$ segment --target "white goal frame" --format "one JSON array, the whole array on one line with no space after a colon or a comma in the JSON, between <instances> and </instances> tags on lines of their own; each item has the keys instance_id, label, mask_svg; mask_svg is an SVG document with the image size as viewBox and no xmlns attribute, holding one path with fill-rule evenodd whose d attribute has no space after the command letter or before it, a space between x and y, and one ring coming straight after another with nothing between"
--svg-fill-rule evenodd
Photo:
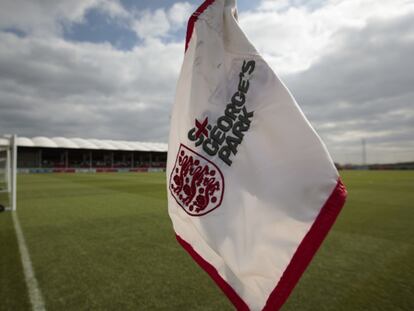
<instances>
[{"instance_id":1,"label":"white goal frame","mask_svg":"<svg viewBox=\"0 0 414 311\"><path fill-rule=\"evenodd\" d=\"M5 152L5 156L0 156L0 166L5 168L5 181L7 186L6 189L1 189L0 192L4 192L9 193L9 206L5 206L7 210L15 211L17 206L16 207L17 171L17 135L7 136L0 137L0 149Z\"/></svg>"}]
</instances>

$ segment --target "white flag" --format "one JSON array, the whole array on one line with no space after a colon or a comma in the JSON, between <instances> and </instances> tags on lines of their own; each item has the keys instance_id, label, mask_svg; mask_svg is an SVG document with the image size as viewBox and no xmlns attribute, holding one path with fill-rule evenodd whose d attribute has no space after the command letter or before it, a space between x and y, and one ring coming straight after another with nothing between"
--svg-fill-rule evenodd
<instances>
[{"instance_id":1,"label":"white flag","mask_svg":"<svg viewBox=\"0 0 414 311\"><path fill-rule=\"evenodd\" d=\"M234 0L208 0L203 3L191 17L188 24L185 56L178 83L171 121L167 169L168 209L178 241L193 258L214 280L239 310L277 310L282 306L334 222L344 203L346 192L335 167L324 145L303 114L290 93L248 40L237 23L237 13Z\"/></svg>"}]
</instances>

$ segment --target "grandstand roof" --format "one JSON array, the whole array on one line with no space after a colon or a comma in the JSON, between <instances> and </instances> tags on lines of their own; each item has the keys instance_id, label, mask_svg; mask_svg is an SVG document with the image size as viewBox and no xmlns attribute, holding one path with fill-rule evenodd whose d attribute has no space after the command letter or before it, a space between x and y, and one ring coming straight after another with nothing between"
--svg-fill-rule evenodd
<instances>
[{"instance_id":1,"label":"grandstand roof","mask_svg":"<svg viewBox=\"0 0 414 311\"><path fill-rule=\"evenodd\" d=\"M17 145L20 147L37 147L56 148L79 149L111 150L132 151L142 151L163 152L167 152L169 146L165 143L142 142L134 141L106 140L94 139L72 138L59 137L47 138L49 137L38 137L29 138L27 137L17 137ZM8 139L5 137L0 137L0 145L8 145Z\"/></svg>"}]
</instances>

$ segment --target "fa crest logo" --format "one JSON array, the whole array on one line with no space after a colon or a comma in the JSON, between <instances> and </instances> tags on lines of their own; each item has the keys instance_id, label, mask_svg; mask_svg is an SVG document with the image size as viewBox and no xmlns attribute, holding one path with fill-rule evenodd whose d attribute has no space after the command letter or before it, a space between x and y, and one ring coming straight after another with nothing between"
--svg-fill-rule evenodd
<instances>
[{"instance_id":1,"label":"fa crest logo","mask_svg":"<svg viewBox=\"0 0 414 311\"><path fill-rule=\"evenodd\" d=\"M194 216L202 216L212 211L220 206L223 198L224 190L224 179L222 174L218 167L212 162L182 144L181 143L178 153L175 164L170 177L169 189L172 195L180 206L182 207L187 214Z\"/></svg>"}]
</instances>

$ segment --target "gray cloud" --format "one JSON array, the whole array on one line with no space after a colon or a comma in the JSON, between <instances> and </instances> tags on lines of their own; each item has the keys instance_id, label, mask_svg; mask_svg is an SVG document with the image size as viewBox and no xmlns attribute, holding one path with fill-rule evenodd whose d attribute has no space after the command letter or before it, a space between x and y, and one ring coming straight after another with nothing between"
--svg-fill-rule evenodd
<instances>
[{"instance_id":1,"label":"gray cloud","mask_svg":"<svg viewBox=\"0 0 414 311\"><path fill-rule=\"evenodd\" d=\"M414 158L414 151L412 147L414 140L414 63L411 58L414 53L414 14L409 14L400 19L386 20L372 20L361 30L342 30L336 33L331 43L331 51L314 64L306 71L285 76L286 83L310 120L324 139L338 161L357 161L360 154L361 139L365 137L372 154L381 150L385 159L400 158L394 151L399 148L401 155L400 160L409 160ZM393 156L386 156L387 151ZM387 148L382 144L387 142Z\"/></svg>"},{"instance_id":2,"label":"gray cloud","mask_svg":"<svg viewBox=\"0 0 414 311\"><path fill-rule=\"evenodd\" d=\"M0 12L0 29L8 28L17 30L26 34L41 37L53 37L61 34L64 27L70 27L71 23L82 22L87 11L91 9L97 9L105 13L111 18L115 17L126 18L130 15L122 6L118 0L61 0L57 1L53 0L2 0Z\"/></svg>"},{"instance_id":3,"label":"gray cloud","mask_svg":"<svg viewBox=\"0 0 414 311\"><path fill-rule=\"evenodd\" d=\"M174 95L174 91L183 52L183 44L177 43L164 44L156 40L149 41L144 45L129 51L119 51L106 44L81 44L69 43L59 39L21 38L9 33L0 33L0 40L5 48L0 50L0 132L11 132L28 136L38 135L53 136L73 136L115 139L167 141L170 108Z\"/></svg>"}]
</instances>

